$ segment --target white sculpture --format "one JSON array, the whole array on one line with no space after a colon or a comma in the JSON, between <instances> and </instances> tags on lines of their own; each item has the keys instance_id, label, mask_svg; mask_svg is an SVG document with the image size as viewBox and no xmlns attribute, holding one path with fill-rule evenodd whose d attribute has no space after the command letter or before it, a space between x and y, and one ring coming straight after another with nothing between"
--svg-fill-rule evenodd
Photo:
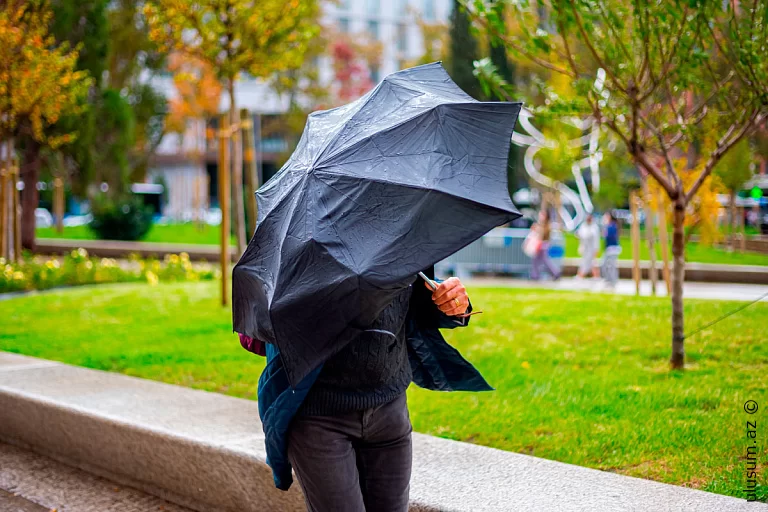
<instances>
[{"instance_id":1,"label":"white sculpture","mask_svg":"<svg viewBox=\"0 0 768 512\"><path fill-rule=\"evenodd\" d=\"M534 127L531 121L533 116L530 111L522 109L517 124L524 129L527 135L515 132L512 137L512 142L522 147L527 147L524 157L524 167L529 176L537 183L543 186L561 192L562 202L559 212L567 231L574 231L594 208L583 174L584 169L589 169L593 191L598 191L600 186L600 174L599 163L602 159L602 153L599 149L600 126L594 116L582 120L574 117L562 120L582 131L584 135L568 142L572 148L583 148L586 156L573 164L572 171L577 188L576 192L567 186L544 175L536 165L534 158L541 149L555 149L555 143L545 137L543 133ZM609 96L609 92L604 89L605 71L600 69L593 87L602 98L601 105ZM565 208L565 204L570 204L575 211L573 215Z\"/></svg>"}]
</instances>

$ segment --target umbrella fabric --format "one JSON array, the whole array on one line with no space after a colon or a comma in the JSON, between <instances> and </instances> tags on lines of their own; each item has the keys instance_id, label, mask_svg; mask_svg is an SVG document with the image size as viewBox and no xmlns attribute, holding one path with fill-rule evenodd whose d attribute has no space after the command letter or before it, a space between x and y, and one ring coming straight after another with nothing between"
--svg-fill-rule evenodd
<instances>
[{"instance_id":1,"label":"umbrella fabric","mask_svg":"<svg viewBox=\"0 0 768 512\"><path fill-rule=\"evenodd\" d=\"M290 384L295 387L299 381L368 327L401 289L413 283L418 271L426 269L498 226L519 217L507 189L507 160L510 141L521 103L478 102L463 92L449 77L439 62L390 74L367 95L348 105L311 114L295 152L281 170L256 192L258 207L257 228L245 252L233 270L233 318L235 331L278 346Z\"/></svg>"}]
</instances>

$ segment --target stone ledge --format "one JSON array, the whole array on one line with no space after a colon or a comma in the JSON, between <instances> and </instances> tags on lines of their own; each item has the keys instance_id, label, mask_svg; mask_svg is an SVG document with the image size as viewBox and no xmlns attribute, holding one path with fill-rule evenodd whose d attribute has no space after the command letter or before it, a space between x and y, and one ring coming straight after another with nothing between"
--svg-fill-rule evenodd
<instances>
[{"instance_id":1,"label":"stone ledge","mask_svg":"<svg viewBox=\"0 0 768 512\"><path fill-rule=\"evenodd\" d=\"M768 266L746 265L731 265L688 262L685 266L685 282L729 283L744 284L768 284ZM578 258L565 258L563 262L563 273L567 276L575 275L582 261ZM618 260L617 264L620 278L631 279L633 263L631 260ZM645 280L650 279L650 261L640 260L641 278ZM663 281L662 272L663 265L661 261L656 261L658 281Z\"/></svg>"},{"instance_id":2,"label":"stone ledge","mask_svg":"<svg viewBox=\"0 0 768 512\"><path fill-rule=\"evenodd\" d=\"M199 511L297 511L305 509L297 484L288 493L275 490L265 459L262 433L255 402L104 372L0 352L0 439L25 446L44 454ZM768 511L767 505L566 464L420 434L414 434L414 466L411 487L412 511L589 511L678 511L715 512Z\"/></svg>"},{"instance_id":3,"label":"stone ledge","mask_svg":"<svg viewBox=\"0 0 768 512\"><path fill-rule=\"evenodd\" d=\"M191 260L203 260L211 262L219 261L220 250L218 245L167 243L153 242L92 240L58 239L36 239L36 252L40 254L66 254L73 250L81 247L86 249L92 255L101 257L124 258L131 254L137 254L144 258L153 257L162 259L166 254L178 254L186 251ZM232 261L237 261L238 257L234 248L230 247Z\"/></svg>"}]
</instances>

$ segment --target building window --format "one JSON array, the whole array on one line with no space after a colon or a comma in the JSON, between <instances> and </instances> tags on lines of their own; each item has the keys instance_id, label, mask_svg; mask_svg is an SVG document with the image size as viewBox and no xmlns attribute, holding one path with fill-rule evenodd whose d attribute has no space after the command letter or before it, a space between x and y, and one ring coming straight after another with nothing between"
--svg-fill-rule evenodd
<instances>
[{"instance_id":1,"label":"building window","mask_svg":"<svg viewBox=\"0 0 768 512\"><path fill-rule=\"evenodd\" d=\"M397 24L397 50L402 53L407 53L407 49L408 44L407 37L407 26L403 23Z\"/></svg>"},{"instance_id":2,"label":"building window","mask_svg":"<svg viewBox=\"0 0 768 512\"><path fill-rule=\"evenodd\" d=\"M380 13L380 0L367 0L366 7L367 14L373 16L378 16Z\"/></svg>"},{"instance_id":3,"label":"building window","mask_svg":"<svg viewBox=\"0 0 768 512\"><path fill-rule=\"evenodd\" d=\"M338 27L340 32L345 33L349 33L350 26L350 22L348 18L339 18L338 21Z\"/></svg>"},{"instance_id":4,"label":"building window","mask_svg":"<svg viewBox=\"0 0 768 512\"><path fill-rule=\"evenodd\" d=\"M423 0L423 15L425 19L430 21L435 19L435 9L434 0Z\"/></svg>"},{"instance_id":5,"label":"building window","mask_svg":"<svg viewBox=\"0 0 768 512\"><path fill-rule=\"evenodd\" d=\"M379 38L379 22L374 20L369 20L367 24L368 30L368 32L372 39L378 40Z\"/></svg>"},{"instance_id":6,"label":"building window","mask_svg":"<svg viewBox=\"0 0 768 512\"><path fill-rule=\"evenodd\" d=\"M378 66L376 65L371 65L370 68L370 72L371 80L377 85L380 80L380 71Z\"/></svg>"}]
</instances>

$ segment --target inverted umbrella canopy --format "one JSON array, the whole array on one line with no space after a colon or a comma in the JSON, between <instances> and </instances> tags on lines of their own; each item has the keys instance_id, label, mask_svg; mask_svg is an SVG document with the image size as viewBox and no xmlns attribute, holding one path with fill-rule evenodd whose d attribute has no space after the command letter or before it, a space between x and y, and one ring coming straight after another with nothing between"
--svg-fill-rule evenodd
<instances>
[{"instance_id":1,"label":"inverted umbrella canopy","mask_svg":"<svg viewBox=\"0 0 768 512\"><path fill-rule=\"evenodd\" d=\"M522 104L518 103L478 102L462 91L450 78L439 62L393 73L365 96L347 105L311 114L296 150L279 172L256 192L258 207L257 227L249 245L233 271L233 330L277 346L292 387L371 324L400 290L414 282L417 272L428 268L498 226L521 216L510 199L507 184L507 160L511 136Z\"/></svg>"}]
</instances>

